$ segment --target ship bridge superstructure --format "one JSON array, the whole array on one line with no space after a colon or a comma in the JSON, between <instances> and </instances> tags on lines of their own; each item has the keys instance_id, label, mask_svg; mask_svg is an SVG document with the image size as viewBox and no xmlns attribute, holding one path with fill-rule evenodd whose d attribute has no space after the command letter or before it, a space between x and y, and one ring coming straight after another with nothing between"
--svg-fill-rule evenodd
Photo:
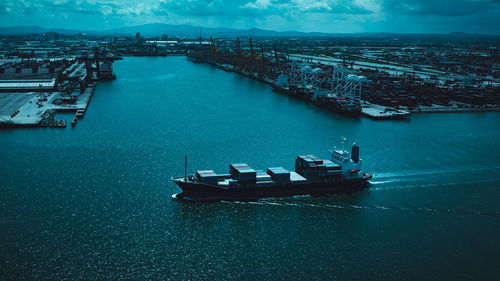
<instances>
[{"instance_id":1,"label":"ship bridge superstructure","mask_svg":"<svg viewBox=\"0 0 500 281\"><path fill-rule=\"evenodd\" d=\"M362 167L362 161L359 157L359 147L354 143L351 148L351 152L344 149L337 149L330 151L332 155L331 161L341 166L342 176L346 178L359 178L363 176L362 171L361 173Z\"/></svg>"}]
</instances>

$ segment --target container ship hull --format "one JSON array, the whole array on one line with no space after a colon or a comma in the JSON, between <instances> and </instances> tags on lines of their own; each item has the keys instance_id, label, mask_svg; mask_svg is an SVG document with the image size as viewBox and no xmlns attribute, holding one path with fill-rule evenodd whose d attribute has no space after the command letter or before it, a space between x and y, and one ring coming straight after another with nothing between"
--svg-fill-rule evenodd
<instances>
[{"instance_id":1,"label":"container ship hull","mask_svg":"<svg viewBox=\"0 0 500 281\"><path fill-rule=\"evenodd\" d=\"M342 104L337 102L333 99L320 99L316 101L316 104L326 109L348 116L355 117L359 117L362 112L361 106L345 104Z\"/></svg>"},{"instance_id":2,"label":"container ship hull","mask_svg":"<svg viewBox=\"0 0 500 281\"><path fill-rule=\"evenodd\" d=\"M185 181L183 177L173 179L175 183L181 188L183 192L176 195L177 198L186 200L197 201L237 200L255 200L260 198L273 197L283 197L301 195L323 195L343 193L356 192L368 187L371 175L367 174L363 178L352 180L347 180L336 182L327 182L311 183L291 184L287 183L279 184L275 184L268 186L251 185L237 188L229 188L196 182Z\"/></svg>"}]
</instances>

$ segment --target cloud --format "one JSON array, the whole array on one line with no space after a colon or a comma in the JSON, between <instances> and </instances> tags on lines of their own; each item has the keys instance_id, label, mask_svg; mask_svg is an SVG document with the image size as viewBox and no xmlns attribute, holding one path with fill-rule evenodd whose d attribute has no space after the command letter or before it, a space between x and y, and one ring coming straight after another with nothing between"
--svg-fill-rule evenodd
<instances>
[{"instance_id":1,"label":"cloud","mask_svg":"<svg viewBox=\"0 0 500 281\"><path fill-rule=\"evenodd\" d=\"M435 32L481 30L481 25L495 33L500 33L494 26L499 26L500 0L139 0L0 0L0 25L38 25L52 27L61 27L81 29L99 29L146 23L163 22L177 24L192 24L216 27L220 26L244 28L256 27L269 29L334 32L400 31L402 27L413 33L412 26L419 26L418 32L428 31Z\"/></svg>"},{"instance_id":2,"label":"cloud","mask_svg":"<svg viewBox=\"0 0 500 281\"><path fill-rule=\"evenodd\" d=\"M285 15L301 13L321 13L344 14L368 14L373 13L373 8L377 8L377 5L372 1L353 0L349 1L333 0L290 0L286 1L282 0L236 0L231 1L225 0L188 0L184 1L162 1L158 8L172 11L173 13L197 16L224 16L228 17L245 16ZM371 2L373 5L366 5Z\"/></svg>"},{"instance_id":3,"label":"cloud","mask_svg":"<svg viewBox=\"0 0 500 281\"><path fill-rule=\"evenodd\" d=\"M158 7L157 1L148 0L137 3L135 1L125 0L123 1L115 0L100 1L90 0L8 0L1 0L0 5L0 11L4 11L8 9L8 12L19 15L34 15L32 14L42 15L46 14L51 15L89 15L98 17L104 16L142 15L152 14L152 10Z\"/></svg>"},{"instance_id":4,"label":"cloud","mask_svg":"<svg viewBox=\"0 0 500 281\"><path fill-rule=\"evenodd\" d=\"M182 1L174 0L143 0L139 2L131 0L0 0L0 13L23 14L47 13L52 14L84 14L98 16L150 15L160 15L171 14L204 17L204 16L245 17L273 15L278 16L318 13L346 15L366 15L383 13L388 14L454 16L460 16L500 10L500 0L384 0L380 1L372 0L186 0Z\"/></svg>"},{"instance_id":5,"label":"cloud","mask_svg":"<svg viewBox=\"0 0 500 281\"><path fill-rule=\"evenodd\" d=\"M500 0L422 0L415 1L401 0L386 0L384 4L388 11L408 15L423 15L446 16L456 16L477 15L485 13L490 13L493 11L500 12Z\"/></svg>"}]
</instances>

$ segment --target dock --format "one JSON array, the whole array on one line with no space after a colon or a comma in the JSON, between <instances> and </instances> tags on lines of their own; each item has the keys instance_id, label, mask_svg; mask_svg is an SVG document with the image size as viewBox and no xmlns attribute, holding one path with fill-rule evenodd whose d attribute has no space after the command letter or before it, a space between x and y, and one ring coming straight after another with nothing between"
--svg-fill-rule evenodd
<instances>
[{"instance_id":1,"label":"dock","mask_svg":"<svg viewBox=\"0 0 500 281\"><path fill-rule=\"evenodd\" d=\"M7 127L37 127L42 126L40 122L51 115L46 112L63 112L74 111L76 116L83 118L95 90L95 83L90 85L78 97L75 104L53 104L61 96L61 92L43 93L43 99L39 93L30 92L26 93L0 93L0 126ZM55 125L50 126L53 116L47 122L47 127L65 127L65 122L56 121ZM74 128L75 119L72 125Z\"/></svg>"},{"instance_id":2,"label":"dock","mask_svg":"<svg viewBox=\"0 0 500 281\"><path fill-rule=\"evenodd\" d=\"M374 104L364 101L363 100L362 109L362 114L372 119L382 120L387 119L406 119L410 117L410 112L405 110L401 110L393 108L380 105Z\"/></svg>"},{"instance_id":3,"label":"dock","mask_svg":"<svg viewBox=\"0 0 500 281\"><path fill-rule=\"evenodd\" d=\"M81 96L84 96L86 102L84 103L82 102L76 111L75 115L71 123L72 127L75 127L78 119L83 119L84 116L88 107L95 90L95 84L90 84L89 86L84 92Z\"/></svg>"},{"instance_id":4,"label":"dock","mask_svg":"<svg viewBox=\"0 0 500 281\"><path fill-rule=\"evenodd\" d=\"M483 112L500 112L500 108L494 105L471 106L471 105L455 102L450 102L451 105L446 106L435 104L428 106L419 106L411 110L412 113L460 113Z\"/></svg>"}]
</instances>

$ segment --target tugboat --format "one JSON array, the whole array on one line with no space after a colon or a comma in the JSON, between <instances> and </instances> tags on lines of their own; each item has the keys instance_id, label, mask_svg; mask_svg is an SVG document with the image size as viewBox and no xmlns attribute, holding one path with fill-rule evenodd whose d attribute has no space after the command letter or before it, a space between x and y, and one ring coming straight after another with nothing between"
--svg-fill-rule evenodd
<instances>
[{"instance_id":1,"label":"tugboat","mask_svg":"<svg viewBox=\"0 0 500 281\"><path fill-rule=\"evenodd\" d=\"M322 195L357 191L369 186L369 181L373 175L362 171L362 161L359 157L359 147L353 143L350 152L344 149L335 150L331 151L331 160L319 159L313 155L297 156L295 163L295 171L289 171L282 167L273 167L266 170L255 170L245 163L234 163L229 165L230 174L218 174L211 170L198 170L195 175L187 175L187 173L182 177L176 177L172 179L183 191L173 196L176 198L191 201L247 200L249 201L267 197L282 197L300 195Z\"/></svg>"}]
</instances>

